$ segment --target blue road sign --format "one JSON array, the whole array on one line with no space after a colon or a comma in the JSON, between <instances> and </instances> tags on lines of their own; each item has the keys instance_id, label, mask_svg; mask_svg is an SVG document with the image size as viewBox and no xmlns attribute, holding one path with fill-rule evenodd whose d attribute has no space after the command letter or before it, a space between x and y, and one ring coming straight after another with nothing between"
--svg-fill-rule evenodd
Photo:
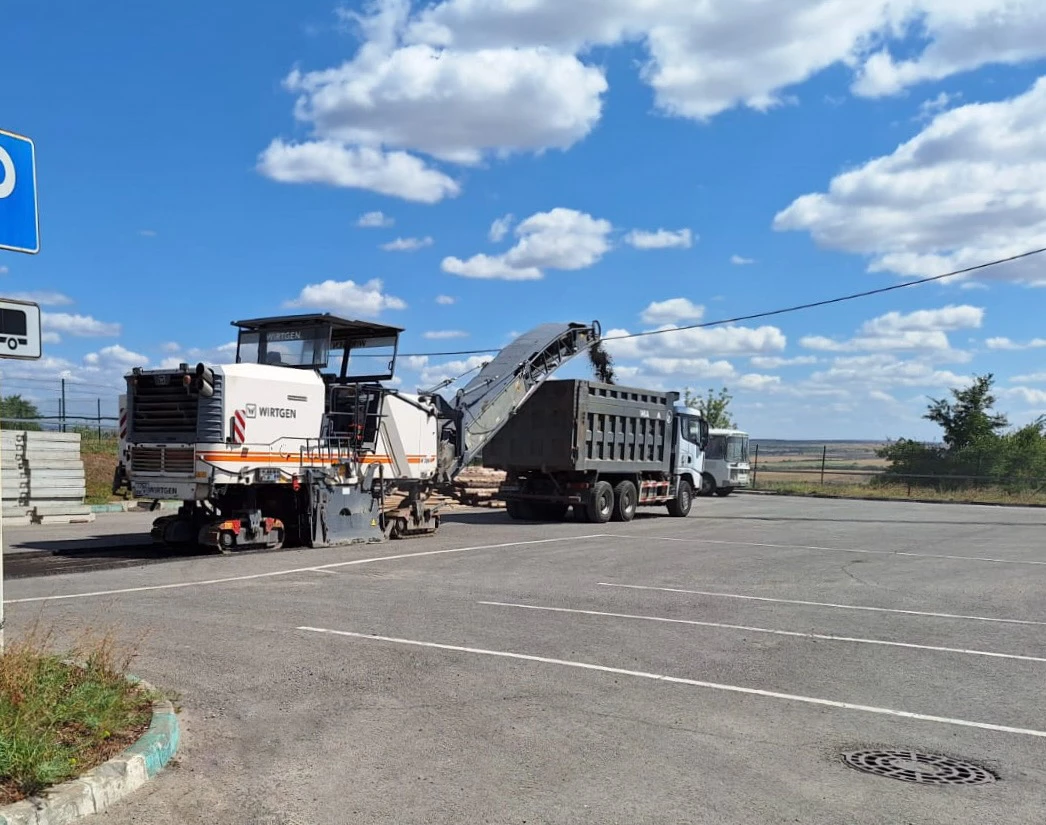
<instances>
[{"instance_id":1,"label":"blue road sign","mask_svg":"<svg viewBox=\"0 0 1046 825\"><path fill-rule=\"evenodd\" d=\"M36 254L39 250L39 230L35 168L35 147L31 140L23 136L0 130L0 249Z\"/></svg>"}]
</instances>

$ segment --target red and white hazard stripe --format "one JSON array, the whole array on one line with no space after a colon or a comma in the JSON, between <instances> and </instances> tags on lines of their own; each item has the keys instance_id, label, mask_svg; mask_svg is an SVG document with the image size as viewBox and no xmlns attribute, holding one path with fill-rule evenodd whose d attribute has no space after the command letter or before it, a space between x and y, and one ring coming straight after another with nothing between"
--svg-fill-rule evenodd
<instances>
[{"instance_id":1,"label":"red and white hazard stripe","mask_svg":"<svg viewBox=\"0 0 1046 825\"><path fill-rule=\"evenodd\" d=\"M245 434L246 420L243 411L238 410L234 413L232 433L234 443L242 444L245 443Z\"/></svg>"},{"instance_id":2,"label":"red and white hazard stripe","mask_svg":"<svg viewBox=\"0 0 1046 825\"><path fill-rule=\"evenodd\" d=\"M122 440L126 440L127 432L127 415L126 411L121 411L119 423L119 438Z\"/></svg>"}]
</instances>

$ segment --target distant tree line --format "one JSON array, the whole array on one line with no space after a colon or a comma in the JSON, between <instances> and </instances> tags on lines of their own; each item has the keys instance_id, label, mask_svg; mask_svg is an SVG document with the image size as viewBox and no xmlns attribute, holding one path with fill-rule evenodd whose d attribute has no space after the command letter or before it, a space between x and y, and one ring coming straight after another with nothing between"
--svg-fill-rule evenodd
<instances>
[{"instance_id":1,"label":"distant tree line","mask_svg":"<svg viewBox=\"0 0 1046 825\"><path fill-rule=\"evenodd\" d=\"M932 399L923 418L938 424L943 432L943 444L929 445L909 439L901 439L889 443L876 452L888 461L888 468L876 483L909 483L913 486L930 486L946 490L966 487L995 486L1017 491L1046 488L1046 415L1018 428L1012 430L1007 416L995 410L997 399L993 392L994 375L975 376L969 386L951 390L951 398Z\"/></svg>"}]
</instances>

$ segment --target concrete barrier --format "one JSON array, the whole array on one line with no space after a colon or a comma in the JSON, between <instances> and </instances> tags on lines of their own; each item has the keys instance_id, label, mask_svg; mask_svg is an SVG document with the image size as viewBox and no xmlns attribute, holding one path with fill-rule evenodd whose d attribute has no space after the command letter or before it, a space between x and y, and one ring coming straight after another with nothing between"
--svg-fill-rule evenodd
<instances>
[{"instance_id":1,"label":"concrete barrier","mask_svg":"<svg viewBox=\"0 0 1046 825\"><path fill-rule=\"evenodd\" d=\"M13 526L35 523L45 524L90 522L95 520L94 511L83 503L86 495L86 478L80 451L81 436L77 433L69 433L4 430L0 432L0 448L2 452L2 472L0 476L0 492L4 522Z\"/></svg>"}]
</instances>

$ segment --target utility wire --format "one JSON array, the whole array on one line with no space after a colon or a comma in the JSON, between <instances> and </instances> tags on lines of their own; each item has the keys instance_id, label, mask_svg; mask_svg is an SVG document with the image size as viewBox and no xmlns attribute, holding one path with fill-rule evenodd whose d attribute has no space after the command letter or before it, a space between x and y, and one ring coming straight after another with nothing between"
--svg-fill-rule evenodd
<instances>
[{"instance_id":1,"label":"utility wire","mask_svg":"<svg viewBox=\"0 0 1046 825\"><path fill-rule=\"evenodd\" d=\"M663 329L601 338L604 341L613 341L667 334L687 330L712 327L775 316L845 302L938 281L1024 259L1046 253L1046 246L1011 256L941 274L894 284L889 286L853 293L833 298L820 300L751 314ZM480 350L464 350L443 352L413 353L399 353L398 357L478 355L499 352L497 348Z\"/></svg>"}]
</instances>

